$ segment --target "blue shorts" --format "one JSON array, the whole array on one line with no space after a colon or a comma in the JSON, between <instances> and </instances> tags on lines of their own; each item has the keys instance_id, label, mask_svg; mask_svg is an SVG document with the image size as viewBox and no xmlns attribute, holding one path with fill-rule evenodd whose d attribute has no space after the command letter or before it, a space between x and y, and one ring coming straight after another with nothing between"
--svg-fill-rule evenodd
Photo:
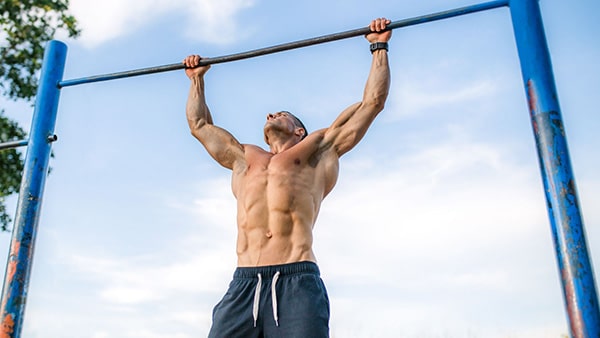
<instances>
[{"instance_id":1,"label":"blue shorts","mask_svg":"<svg viewBox=\"0 0 600 338\"><path fill-rule=\"evenodd\" d=\"M323 338L329 337L329 321L330 313L328 296L317 265L312 262L300 262L288 264L259 267L240 267L235 270L234 276L225 295L213 310L213 321L209 337L245 338L250 337Z\"/></svg>"}]
</instances>

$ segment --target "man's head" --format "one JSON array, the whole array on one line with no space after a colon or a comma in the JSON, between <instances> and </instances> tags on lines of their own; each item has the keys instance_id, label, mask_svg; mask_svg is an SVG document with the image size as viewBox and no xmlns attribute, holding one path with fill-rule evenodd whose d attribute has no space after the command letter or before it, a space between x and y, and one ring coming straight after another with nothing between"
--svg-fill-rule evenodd
<instances>
[{"instance_id":1,"label":"man's head","mask_svg":"<svg viewBox=\"0 0 600 338\"><path fill-rule=\"evenodd\" d=\"M276 125L279 130L289 130L292 134L300 136L300 140L303 140L308 134L307 130L305 126L301 120L296 116L288 111L282 111L275 113L269 113L267 116L267 121L265 125L265 142L270 145L267 132L272 125Z\"/></svg>"}]
</instances>

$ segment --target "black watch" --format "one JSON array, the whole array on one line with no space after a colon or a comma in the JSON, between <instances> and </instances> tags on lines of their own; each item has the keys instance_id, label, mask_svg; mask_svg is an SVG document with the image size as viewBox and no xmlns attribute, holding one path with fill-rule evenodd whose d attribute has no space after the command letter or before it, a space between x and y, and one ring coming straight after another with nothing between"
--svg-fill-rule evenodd
<instances>
[{"instance_id":1,"label":"black watch","mask_svg":"<svg viewBox=\"0 0 600 338\"><path fill-rule=\"evenodd\" d=\"M371 53L376 52L374 51L381 49L386 49L384 50L388 51L388 43L386 42L375 42L370 45L370 49Z\"/></svg>"}]
</instances>

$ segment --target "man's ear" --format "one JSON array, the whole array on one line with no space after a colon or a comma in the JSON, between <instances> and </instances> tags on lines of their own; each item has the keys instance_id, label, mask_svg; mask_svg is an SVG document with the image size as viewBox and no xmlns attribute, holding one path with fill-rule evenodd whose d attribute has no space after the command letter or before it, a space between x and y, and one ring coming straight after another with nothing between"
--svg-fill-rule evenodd
<instances>
[{"instance_id":1,"label":"man's ear","mask_svg":"<svg viewBox=\"0 0 600 338\"><path fill-rule=\"evenodd\" d=\"M301 137L302 138L303 138L306 132L307 131L303 128L299 127L297 127L295 131L295 133L296 135Z\"/></svg>"}]
</instances>

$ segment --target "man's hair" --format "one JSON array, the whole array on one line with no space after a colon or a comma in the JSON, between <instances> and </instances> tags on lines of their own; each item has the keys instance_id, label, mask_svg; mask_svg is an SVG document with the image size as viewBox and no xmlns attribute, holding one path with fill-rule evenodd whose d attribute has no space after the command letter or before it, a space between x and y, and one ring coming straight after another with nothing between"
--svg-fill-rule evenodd
<instances>
[{"instance_id":1,"label":"man's hair","mask_svg":"<svg viewBox=\"0 0 600 338\"><path fill-rule=\"evenodd\" d=\"M290 112L288 111L281 111L288 114L292 117L293 117L296 122L296 125L301 128L304 129L304 134L301 139L302 141L308 135L308 131L307 129L301 120L296 116Z\"/></svg>"}]
</instances>

